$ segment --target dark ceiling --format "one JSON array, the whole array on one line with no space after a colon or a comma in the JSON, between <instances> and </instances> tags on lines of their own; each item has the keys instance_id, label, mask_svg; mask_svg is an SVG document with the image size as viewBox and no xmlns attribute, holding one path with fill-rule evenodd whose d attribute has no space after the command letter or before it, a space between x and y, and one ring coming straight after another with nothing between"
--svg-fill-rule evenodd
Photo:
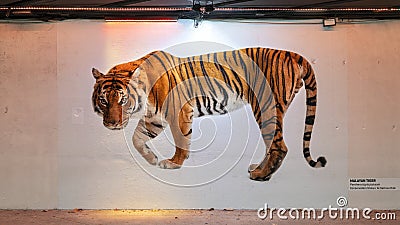
<instances>
[{"instance_id":1,"label":"dark ceiling","mask_svg":"<svg viewBox=\"0 0 400 225\"><path fill-rule=\"evenodd\" d=\"M2 0L0 3L0 20L21 19L59 20L68 19L96 19L115 18L162 19L264 19L269 18L292 19L324 18L363 19L400 19L400 0L301 0L217 0L213 1L201 0L119 0Z\"/></svg>"}]
</instances>

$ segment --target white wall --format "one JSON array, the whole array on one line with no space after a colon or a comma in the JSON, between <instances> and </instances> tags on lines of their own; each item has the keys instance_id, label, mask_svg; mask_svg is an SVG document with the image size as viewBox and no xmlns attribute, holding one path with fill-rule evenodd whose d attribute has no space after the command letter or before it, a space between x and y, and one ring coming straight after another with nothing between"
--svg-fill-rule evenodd
<instances>
[{"instance_id":1,"label":"white wall","mask_svg":"<svg viewBox=\"0 0 400 225\"><path fill-rule=\"evenodd\" d=\"M399 208L400 168L397 162L399 155L399 93L400 81L398 70L400 42L399 37L400 21L365 24L340 24L331 30L324 30L321 25L300 24L294 25L211 22L203 22L197 30L189 20L176 23L108 23L88 21L67 21L54 24L0 24L0 62L1 68L0 135L0 208L260 208L266 203L273 207L327 207L335 204L337 197L346 196L351 206L378 208ZM158 49L169 49L176 52L199 53L212 49L239 48L257 46L291 50L300 53L312 62L317 75L319 90L317 119L310 152L315 157L323 154L328 160L327 168L315 170L309 167L302 156L302 139L305 108L303 91L299 93L288 112L285 121L285 140L290 151L282 166L269 182L260 183L248 180L247 167L250 161L257 162L258 158L252 159L253 152L258 156L263 154L263 145L258 143L258 132L254 121L246 122L246 109L227 116L196 121L193 137L202 137L193 143L202 146L213 138L209 134L215 132L215 139L206 150L192 155L185 165L204 165L199 168L186 167L175 171L167 171L144 165L139 157L131 158L130 150L137 156L129 140L136 121L132 120L125 132L107 130L91 107L91 94L94 81L90 72L93 66L105 72L115 64L132 60ZM349 178L379 178L398 188L394 191L349 191ZM162 156L169 157L173 152L168 131L152 143ZM221 178L207 184L193 187L179 186L197 184L221 176ZM203 164L213 160L217 163L207 165Z\"/></svg>"},{"instance_id":2,"label":"white wall","mask_svg":"<svg viewBox=\"0 0 400 225\"><path fill-rule=\"evenodd\" d=\"M0 121L1 126L0 145L0 208L52 208L57 207L58 185L58 159L57 140L58 136L57 105L57 34L56 25L14 24L0 24L0 106L1 110Z\"/></svg>"}]
</instances>

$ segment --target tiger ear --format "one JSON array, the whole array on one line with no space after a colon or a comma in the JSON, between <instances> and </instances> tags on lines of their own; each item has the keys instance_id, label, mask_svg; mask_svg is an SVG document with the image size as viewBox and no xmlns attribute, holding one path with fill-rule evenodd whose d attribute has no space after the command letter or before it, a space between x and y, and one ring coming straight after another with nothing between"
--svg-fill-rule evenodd
<instances>
[{"instance_id":1,"label":"tiger ear","mask_svg":"<svg viewBox=\"0 0 400 225\"><path fill-rule=\"evenodd\" d=\"M101 77L102 76L104 75L95 68L92 68L92 73L94 78L97 79Z\"/></svg>"}]
</instances>

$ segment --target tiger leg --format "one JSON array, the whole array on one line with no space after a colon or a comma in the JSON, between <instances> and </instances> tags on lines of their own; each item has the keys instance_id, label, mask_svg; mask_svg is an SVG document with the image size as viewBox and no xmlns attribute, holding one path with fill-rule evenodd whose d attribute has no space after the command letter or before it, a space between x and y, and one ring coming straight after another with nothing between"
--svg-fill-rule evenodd
<instances>
[{"instance_id":1,"label":"tiger leg","mask_svg":"<svg viewBox=\"0 0 400 225\"><path fill-rule=\"evenodd\" d=\"M249 168L250 178L254 180L265 181L269 180L274 172L279 168L288 151L283 139L283 115L278 112L276 116L276 120L271 122L271 124L267 125L260 121L259 123L261 130L262 135L266 146L266 153L263 160L260 164L252 164ZM269 119L263 121L268 121L272 117L268 117ZM273 129L272 123L276 127ZM270 142L272 137L272 143ZM270 132L273 130L275 132Z\"/></svg>"},{"instance_id":2,"label":"tiger leg","mask_svg":"<svg viewBox=\"0 0 400 225\"><path fill-rule=\"evenodd\" d=\"M279 131L275 134L273 142L271 146L267 151L266 155L260 164L253 164L249 167L250 177L251 179L261 181L268 181L271 177L273 173L277 171L286 155L288 150L283 140L282 132Z\"/></svg>"},{"instance_id":3,"label":"tiger leg","mask_svg":"<svg viewBox=\"0 0 400 225\"><path fill-rule=\"evenodd\" d=\"M168 121L170 125L171 131L174 139L176 150L174 156L171 158L160 161L159 166L165 169L177 169L181 167L183 163L189 156L189 151L191 139L192 130L193 114L194 114L193 109L189 104L185 104L180 111L178 118L172 118Z\"/></svg>"},{"instance_id":4,"label":"tiger leg","mask_svg":"<svg viewBox=\"0 0 400 225\"><path fill-rule=\"evenodd\" d=\"M140 120L134 132L134 134L132 138L133 144L134 146L146 161L152 165L156 165L158 160L157 156L153 153L146 143L160 134L164 129L165 128L161 120L157 119L155 118L157 117L145 117L141 119Z\"/></svg>"}]
</instances>

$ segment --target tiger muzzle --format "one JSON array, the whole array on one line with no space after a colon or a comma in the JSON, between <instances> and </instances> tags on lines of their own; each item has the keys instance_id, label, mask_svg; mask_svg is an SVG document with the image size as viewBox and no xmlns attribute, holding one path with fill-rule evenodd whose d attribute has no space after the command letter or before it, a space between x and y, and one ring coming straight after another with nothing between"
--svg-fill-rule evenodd
<instances>
[{"instance_id":1,"label":"tiger muzzle","mask_svg":"<svg viewBox=\"0 0 400 225\"><path fill-rule=\"evenodd\" d=\"M104 121L103 120L103 125L107 128L111 130L118 130L123 129L126 125L125 126L121 123L111 123Z\"/></svg>"},{"instance_id":2,"label":"tiger muzzle","mask_svg":"<svg viewBox=\"0 0 400 225\"><path fill-rule=\"evenodd\" d=\"M122 119L122 115L113 116L107 115L105 113L103 120L103 125L109 129L112 130L118 130L122 129L127 126L127 121L123 121Z\"/></svg>"}]
</instances>

